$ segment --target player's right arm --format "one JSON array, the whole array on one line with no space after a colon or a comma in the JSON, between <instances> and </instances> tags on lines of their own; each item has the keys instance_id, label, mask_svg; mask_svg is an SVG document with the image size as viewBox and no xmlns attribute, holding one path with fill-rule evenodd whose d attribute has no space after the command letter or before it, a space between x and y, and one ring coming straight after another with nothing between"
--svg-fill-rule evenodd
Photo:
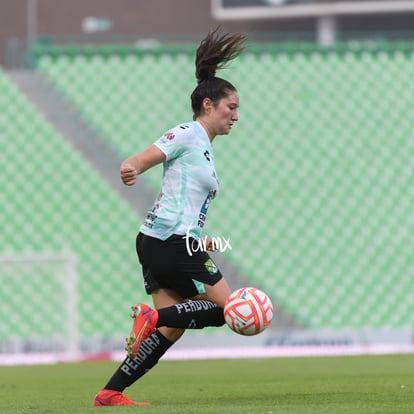
<instances>
[{"instance_id":1,"label":"player's right arm","mask_svg":"<svg viewBox=\"0 0 414 414\"><path fill-rule=\"evenodd\" d=\"M123 161L120 168L120 175L122 180L125 185L131 185L135 184L137 175L141 174L152 167L165 161L166 157L164 153L155 145L151 145L151 146L139 154L130 157Z\"/></svg>"}]
</instances>

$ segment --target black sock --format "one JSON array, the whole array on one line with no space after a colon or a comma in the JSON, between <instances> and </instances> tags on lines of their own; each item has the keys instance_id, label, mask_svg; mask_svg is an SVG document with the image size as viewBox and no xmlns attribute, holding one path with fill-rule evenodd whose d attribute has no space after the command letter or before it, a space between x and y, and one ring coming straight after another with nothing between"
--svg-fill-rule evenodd
<instances>
[{"instance_id":1,"label":"black sock","mask_svg":"<svg viewBox=\"0 0 414 414\"><path fill-rule=\"evenodd\" d=\"M157 330L141 344L138 353L134 359L126 358L117 370L104 388L110 390L118 391L122 392L127 387L131 385L155 366L161 357L173 344Z\"/></svg>"},{"instance_id":2,"label":"black sock","mask_svg":"<svg viewBox=\"0 0 414 414\"><path fill-rule=\"evenodd\" d=\"M201 329L210 326L221 326L225 323L223 311L223 308L218 307L218 305L210 301L204 300L196 300L171 306L166 308L158 309L158 319L157 326L162 326L186 329Z\"/></svg>"}]
</instances>

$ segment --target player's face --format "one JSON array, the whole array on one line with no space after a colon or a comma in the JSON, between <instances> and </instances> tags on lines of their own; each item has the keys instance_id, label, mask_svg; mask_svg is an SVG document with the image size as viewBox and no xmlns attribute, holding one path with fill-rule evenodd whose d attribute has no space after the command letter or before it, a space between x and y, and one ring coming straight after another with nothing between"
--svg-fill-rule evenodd
<instances>
[{"instance_id":1,"label":"player's face","mask_svg":"<svg viewBox=\"0 0 414 414\"><path fill-rule=\"evenodd\" d=\"M225 135L229 134L231 129L233 125L238 119L239 96L236 91L231 91L226 97L221 99L216 106L214 106L212 110L210 115L211 119L211 124L213 127L216 135Z\"/></svg>"}]
</instances>

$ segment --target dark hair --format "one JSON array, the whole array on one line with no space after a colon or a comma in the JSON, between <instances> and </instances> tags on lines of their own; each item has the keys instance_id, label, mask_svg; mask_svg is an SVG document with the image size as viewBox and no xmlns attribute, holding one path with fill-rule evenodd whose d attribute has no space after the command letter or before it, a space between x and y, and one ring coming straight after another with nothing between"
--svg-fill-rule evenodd
<instances>
[{"instance_id":1,"label":"dark hair","mask_svg":"<svg viewBox=\"0 0 414 414\"><path fill-rule=\"evenodd\" d=\"M195 74L198 84L191 95L191 103L194 119L202 113L202 102L207 97L211 99L215 105L218 101L225 97L232 91L236 91L236 88L229 82L221 78L215 76L217 70L225 67L228 62L235 58L242 52L245 39L245 35L241 34L225 34L219 33L219 27L214 30L210 30L206 37L201 42L196 52L195 64L196 68Z\"/></svg>"}]
</instances>

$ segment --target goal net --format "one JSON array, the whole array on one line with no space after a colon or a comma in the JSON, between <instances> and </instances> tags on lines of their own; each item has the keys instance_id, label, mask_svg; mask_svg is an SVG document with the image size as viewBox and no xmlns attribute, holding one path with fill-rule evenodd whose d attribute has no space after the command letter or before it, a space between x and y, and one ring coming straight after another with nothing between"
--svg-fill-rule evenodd
<instances>
[{"instance_id":1,"label":"goal net","mask_svg":"<svg viewBox=\"0 0 414 414\"><path fill-rule=\"evenodd\" d=\"M76 359L78 355L79 343L78 320L76 255L65 254L0 254L0 301L2 322L0 326L0 354L57 353L62 354L63 358Z\"/></svg>"}]
</instances>

